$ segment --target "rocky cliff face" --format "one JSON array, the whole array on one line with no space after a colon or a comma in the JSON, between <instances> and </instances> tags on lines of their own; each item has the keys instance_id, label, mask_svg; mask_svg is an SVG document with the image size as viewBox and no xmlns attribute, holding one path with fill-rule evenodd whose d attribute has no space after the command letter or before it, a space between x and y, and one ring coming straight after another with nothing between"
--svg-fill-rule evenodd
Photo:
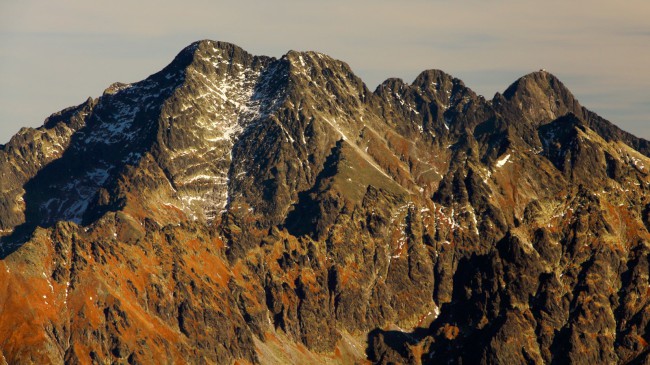
<instances>
[{"instance_id":1,"label":"rocky cliff face","mask_svg":"<svg viewBox=\"0 0 650 365\"><path fill-rule=\"evenodd\" d=\"M490 101L476 94L459 80L438 70L423 71L412 84L390 78L371 93L345 63L315 52L290 52L279 59L254 56L231 44L203 40L187 47L163 70L136 84L114 84L100 97L52 115L40 129L24 129L0 150L0 363L355 363L648 363L649 311L650 145L583 108L558 79L543 70L524 76Z\"/></svg>"}]
</instances>

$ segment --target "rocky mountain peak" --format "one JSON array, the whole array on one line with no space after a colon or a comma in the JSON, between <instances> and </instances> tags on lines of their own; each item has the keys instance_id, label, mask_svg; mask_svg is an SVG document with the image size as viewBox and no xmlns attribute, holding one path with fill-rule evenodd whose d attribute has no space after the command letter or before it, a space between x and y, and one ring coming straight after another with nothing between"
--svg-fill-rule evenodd
<instances>
[{"instance_id":1,"label":"rocky mountain peak","mask_svg":"<svg viewBox=\"0 0 650 365\"><path fill-rule=\"evenodd\" d=\"M435 69L427 70L420 73L413 82L413 86L419 87L424 90L428 89L437 92L451 92L454 86L461 87L465 87L464 83L460 80L448 74L441 70Z\"/></svg>"},{"instance_id":2,"label":"rocky mountain peak","mask_svg":"<svg viewBox=\"0 0 650 365\"><path fill-rule=\"evenodd\" d=\"M344 62L318 52L310 51L304 52L290 51L282 57L289 61L292 78L292 82L296 83L300 87L306 87L310 89L315 93L324 92L335 97L340 93L342 97L351 92L357 95L366 93L366 88L362 80L353 73L349 65Z\"/></svg>"},{"instance_id":3,"label":"rocky mountain peak","mask_svg":"<svg viewBox=\"0 0 650 365\"><path fill-rule=\"evenodd\" d=\"M439 70L425 70L411 83L389 78L371 93L346 63L319 53L291 51L278 59L250 54L233 44L206 40L188 46L164 69L137 83L114 83L100 96L52 115L40 129L24 129L0 149L0 359L7 363L143 363L197 360L213 363L427 363L552 363L589 361L595 363L643 363L649 361L650 295L648 289L650 207L650 145L583 108L558 79L543 70L523 76L490 102L475 94L462 81Z\"/></svg>"},{"instance_id":4,"label":"rocky mountain peak","mask_svg":"<svg viewBox=\"0 0 650 365\"><path fill-rule=\"evenodd\" d=\"M569 112L571 112L582 117L582 108L571 92L569 91L559 79L552 74L544 70L540 70L523 76L508 87L503 94L504 102L498 99L500 96L495 97L495 104L500 105L507 104L506 108L513 108L518 111L523 119L535 126L549 122Z\"/></svg>"},{"instance_id":5,"label":"rocky mountain peak","mask_svg":"<svg viewBox=\"0 0 650 365\"><path fill-rule=\"evenodd\" d=\"M564 85L558 78L551 73L545 70L539 70L522 76L513 83L504 91L503 96L508 100L526 95L531 97L549 94L551 93L558 94L570 94L569 90Z\"/></svg>"},{"instance_id":6,"label":"rocky mountain peak","mask_svg":"<svg viewBox=\"0 0 650 365\"><path fill-rule=\"evenodd\" d=\"M218 74L231 69L249 66L253 62L270 62L273 58L262 56L253 56L238 46L230 43L217 41L203 40L194 43L186 48L188 52L193 54L195 66L198 70L202 66L204 71L208 71L212 69L216 70Z\"/></svg>"}]
</instances>

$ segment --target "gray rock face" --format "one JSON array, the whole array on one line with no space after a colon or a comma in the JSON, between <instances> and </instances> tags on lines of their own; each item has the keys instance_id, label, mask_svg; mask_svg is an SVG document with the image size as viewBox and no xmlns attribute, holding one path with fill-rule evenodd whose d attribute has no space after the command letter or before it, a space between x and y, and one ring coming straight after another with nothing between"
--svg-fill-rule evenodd
<instances>
[{"instance_id":1,"label":"gray rock face","mask_svg":"<svg viewBox=\"0 0 650 365\"><path fill-rule=\"evenodd\" d=\"M461 81L436 69L423 72L410 84L389 78L372 93L345 63L316 52L289 52L279 59L252 55L232 44L201 40L184 49L167 68L136 84L113 83L100 97L52 115L40 129L22 129L0 152L0 356L6 363L149 363L162 360L201 363L349 363L366 359L376 363L642 363L647 360L648 325L650 145L585 109L556 77L544 71L527 74L489 101L477 95Z\"/></svg>"}]
</instances>

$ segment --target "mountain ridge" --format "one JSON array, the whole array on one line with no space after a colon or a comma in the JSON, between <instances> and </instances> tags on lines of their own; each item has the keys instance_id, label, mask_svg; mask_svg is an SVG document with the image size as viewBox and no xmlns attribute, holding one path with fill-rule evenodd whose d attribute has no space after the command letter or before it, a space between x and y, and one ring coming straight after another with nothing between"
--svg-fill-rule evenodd
<instances>
[{"instance_id":1,"label":"mountain ridge","mask_svg":"<svg viewBox=\"0 0 650 365\"><path fill-rule=\"evenodd\" d=\"M347 64L317 52L288 52L280 58L255 56L230 43L203 40L184 48L168 66L140 82L110 85L100 97L51 115L40 129L24 129L0 148L0 237L2 265L0 295L0 352L7 363L36 359L44 363L148 363L162 359L214 363L404 362L555 363L563 360L609 362L647 361L648 294L641 289L648 282L648 141L635 137L584 108L557 78L544 70L524 75L489 101L441 70L424 70L410 85L399 79L388 79L371 92Z\"/></svg>"}]
</instances>

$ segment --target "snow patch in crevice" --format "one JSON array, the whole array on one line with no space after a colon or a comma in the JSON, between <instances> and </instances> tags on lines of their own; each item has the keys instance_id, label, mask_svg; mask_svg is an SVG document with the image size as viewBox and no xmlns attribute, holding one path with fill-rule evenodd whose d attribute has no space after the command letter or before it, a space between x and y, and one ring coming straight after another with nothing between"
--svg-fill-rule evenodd
<instances>
[{"instance_id":1,"label":"snow patch in crevice","mask_svg":"<svg viewBox=\"0 0 650 365\"><path fill-rule=\"evenodd\" d=\"M399 236L397 239L397 248L393 251L397 253L388 257L389 261L393 258L400 258L401 256L404 245L408 243L409 239L406 230L407 225L406 220L408 215L407 210L414 207L413 203L408 203L404 205L399 207L398 207L397 211L391 215L390 224L394 224L399 217L399 223L397 228L399 229Z\"/></svg>"},{"instance_id":2,"label":"snow patch in crevice","mask_svg":"<svg viewBox=\"0 0 650 365\"><path fill-rule=\"evenodd\" d=\"M434 319L437 319L440 314L440 309L438 305L436 304L433 311Z\"/></svg>"},{"instance_id":3,"label":"snow patch in crevice","mask_svg":"<svg viewBox=\"0 0 650 365\"><path fill-rule=\"evenodd\" d=\"M468 211L471 216L473 223L474 233L478 236L480 236L480 233L478 227L478 221L475 210L474 210L473 206L468 204L467 208L465 209Z\"/></svg>"},{"instance_id":4,"label":"snow patch in crevice","mask_svg":"<svg viewBox=\"0 0 650 365\"><path fill-rule=\"evenodd\" d=\"M512 155L508 154L507 155L500 159L496 162L496 167L498 168L502 167L507 163L511 156Z\"/></svg>"},{"instance_id":5,"label":"snow patch in crevice","mask_svg":"<svg viewBox=\"0 0 650 365\"><path fill-rule=\"evenodd\" d=\"M447 116L444 116L443 119L443 124L447 131L448 130L449 132L450 128L449 126L451 123L451 118Z\"/></svg>"}]
</instances>

